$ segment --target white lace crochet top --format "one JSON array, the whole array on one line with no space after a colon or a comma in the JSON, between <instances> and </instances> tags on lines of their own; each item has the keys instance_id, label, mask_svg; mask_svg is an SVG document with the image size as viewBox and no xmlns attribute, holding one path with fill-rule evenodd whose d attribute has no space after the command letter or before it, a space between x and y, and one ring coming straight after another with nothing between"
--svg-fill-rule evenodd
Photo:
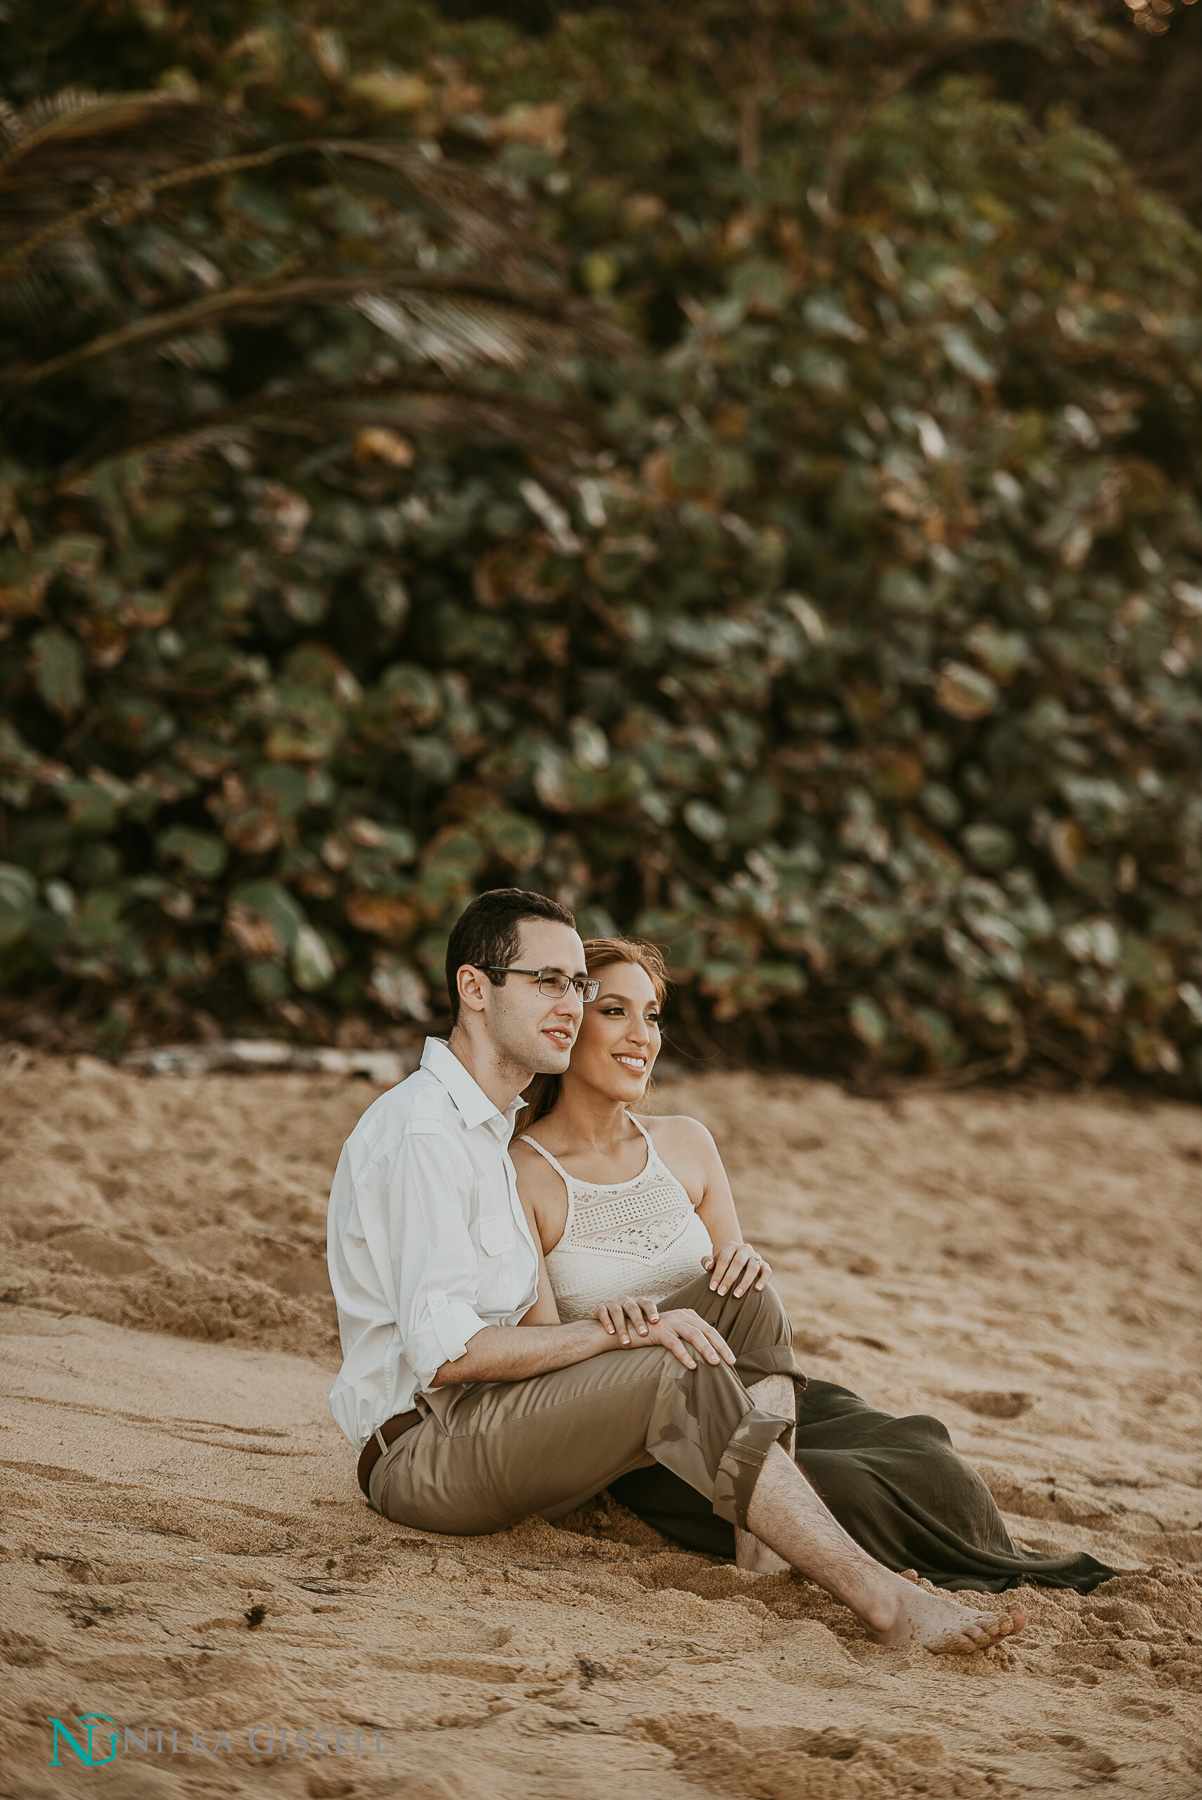
<instances>
[{"instance_id":1,"label":"white lace crochet top","mask_svg":"<svg viewBox=\"0 0 1202 1800\"><path fill-rule=\"evenodd\" d=\"M575 1179L536 1139L523 1134L521 1141L532 1146L556 1170L566 1186L568 1209L562 1238L545 1259L562 1321L590 1317L598 1305L625 1295L648 1296L658 1300L703 1273L702 1261L712 1250L710 1237L683 1185L663 1164L645 1127L629 1115L648 1145L645 1169L631 1180L614 1184L594 1184Z\"/></svg>"}]
</instances>

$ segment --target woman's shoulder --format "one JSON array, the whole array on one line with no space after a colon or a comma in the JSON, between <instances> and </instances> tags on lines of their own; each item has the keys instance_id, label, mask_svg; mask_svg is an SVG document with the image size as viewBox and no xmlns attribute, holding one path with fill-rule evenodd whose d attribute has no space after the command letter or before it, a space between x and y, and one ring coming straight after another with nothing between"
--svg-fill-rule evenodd
<instances>
[{"instance_id":1,"label":"woman's shoulder","mask_svg":"<svg viewBox=\"0 0 1202 1800\"><path fill-rule=\"evenodd\" d=\"M519 1159L528 1160L534 1163L542 1163L546 1160L535 1147L535 1133L531 1131L523 1131L520 1126L510 1139L508 1147L511 1157L516 1163Z\"/></svg>"},{"instance_id":2,"label":"woman's shoulder","mask_svg":"<svg viewBox=\"0 0 1202 1800\"><path fill-rule=\"evenodd\" d=\"M511 1139L508 1147L510 1158L520 1179L528 1179L536 1182L548 1178L555 1179L554 1172L546 1157L535 1148L533 1142L523 1141L523 1134L515 1134Z\"/></svg>"},{"instance_id":3,"label":"woman's shoulder","mask_svg":"<svg viewBox=\"0 0 1202 1800\"><path fill-rule=\"evenodd\" d=\"M702 1122L688 1115L638 1115L638 1122L647 1130L660 1152L675 1147L683 1151L703 1154L715 1145L712 1134Z\"/></svg>"}]
</instances>

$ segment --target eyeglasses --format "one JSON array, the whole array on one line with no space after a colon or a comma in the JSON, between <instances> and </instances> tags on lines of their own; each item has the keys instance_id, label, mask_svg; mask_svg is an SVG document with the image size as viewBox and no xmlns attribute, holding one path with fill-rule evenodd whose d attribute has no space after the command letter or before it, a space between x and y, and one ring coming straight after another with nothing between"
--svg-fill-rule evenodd
<instances>
[{"instance_id":1,"label":"eyeglasses","mask_svg":"<svg viewBox=\"0 0 1202 1800\"><path fill-rule=\"evenodd\" d=\"M596 1000L600 985L599 980L575 976L565 976L554 970L534 970L484 965L484 972L494 974L520 973L537 980L539 993L546 997L560 998L566 995L569 987L573 988L579 997L586 1003Z\"/></svg>"}]
</instances>

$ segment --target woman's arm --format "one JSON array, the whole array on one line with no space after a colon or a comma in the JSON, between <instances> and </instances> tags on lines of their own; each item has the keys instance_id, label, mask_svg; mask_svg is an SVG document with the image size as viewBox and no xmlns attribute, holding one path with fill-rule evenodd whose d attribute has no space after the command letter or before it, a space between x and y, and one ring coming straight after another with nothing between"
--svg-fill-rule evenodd
<instances>
[{"instance_id":1,"label":"woman's arm","mask_svg":"<svg viewBox=\"0 0 1202 1800\"><path fill-rule=\"evenodd\" d=\"M538 1256L538 1284L535 1302L519 1321L519 1326L538 1326L557 1325L561 1323L554 1293L547 1269L538 1220L533 1206L522 1193L519 1185L519 1194Z\"/></svg>"},{"instance_id":2,"label":"woman's arm","mask_svg":"<svg viewBox=\"0 0 1202 1800\"><path fill-rule=\"evenodd\" d=\"M729 1181L714 1139L708 1129L698 1120L683 1115L663 1118L650 1117L645 1122L652 1134L657 1150L669 1170L684 1186L714 1244L741 1240L741 1231Z\"/></svg>"},{"instance_id":3,"label":"woman's arm","mask_svg":"<svg viewBox=\"0 0 1202 1800\"><path fill-rule=\"evenodd\" d=\"M688 1121L694 1126L698 1142L698 1157L703 1173L703 1191L697 1209L715 1247L725 1243L742 1241L742 1234L733 1195L725 1168L712 1135L699 1121Z\"/></svg>"},{"instance_id":4,"label":"woman's arm","mask_svg":"<svg viewBox=\"0 0 1202 1800\"><path fill-rule=\"evenodd\" d=\"M510 1158L515 1170L519 1197L536 1250L538 1259L538 1284L536 1300L520 1320L520 1326L557 1325L561 1322L545 1259L545 1247L549 1241L552 1247L557 1238L549 1238L545 1207L539 1206L539 1194L544 1169L549 1176L554 1174L538 1155L525 1146L515 1143L510 1146Z\"/></svg>"},{"instance_id":5,"label":"woman's arm","mask_svg":"<svg viewBox=\"0 0 1202 1800\"><path fill-rule=\"evenodd\" d=\"M700 1121L682 1116L650 1122L662 1159L686 1188L708 1233L715 1253L703 1265L712 1270L710 1287L723 1294L732 1286L740 1297L751 1285L762 1288L772 1275L770 1264L744 1241L728 1177L711 1133Z\"/></svg>"}]
</instances>

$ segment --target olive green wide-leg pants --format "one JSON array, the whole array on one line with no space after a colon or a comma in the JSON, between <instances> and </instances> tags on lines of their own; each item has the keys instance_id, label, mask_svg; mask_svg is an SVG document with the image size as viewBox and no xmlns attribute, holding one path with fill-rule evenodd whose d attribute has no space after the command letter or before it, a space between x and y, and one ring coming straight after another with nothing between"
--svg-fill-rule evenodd
<instances>
[{"instance_id":1,"label":"olive green wide-leg pants","mask_svg":"<svg viewBox=\"0 0 1202 1800\"><path fill-rule=\"evenodd\" d=\"M393 1522L440 1533L475 1535L503 1530L526 1516L561 1517L629 1470L660 1464L705 1497L717 1516L742 1529L752 1491L771 1445L787 1440L795 1420L758 1409L746 1388L768 1375L789 1374L800 1388L806 1382L794 1359L788 1320L775 1289L752 1290L739 1299L710 1291L708 1273L660 1301L660 1311L690 1307L720 1333L736 1356L735 1366L702 1362L691 1371L662 1347L618 1349L564 1369L514 1382L476 1383L439 1389L418 1398L423 1422L398 1438L380 1458L370 1477L371 1505Z\"/></svg>"},{"instance_id":2,"label":"olive green wide-leg pants","mask_svg":"<svg viewBox=\"0 0 1202 1800\"><path fill-rule=\"evenodd\" d=\"M955 1450L946 1426L930 1415L893 1416L876 1409L845 1387L813 1378L800 1399L795 1457L800 1469L839 1524L886 1569L915 1571L945 1589L999 1592L1026 1583L1088 1593L1118 1572L1083 1551L1060 1557L1017 1548L983 1478ZM654 1464L610 1483L611 1495L645 1521L689 1549L730 1559L735 1553L734 1533L694 1490Z\"/></svg>"}]
</instances>

